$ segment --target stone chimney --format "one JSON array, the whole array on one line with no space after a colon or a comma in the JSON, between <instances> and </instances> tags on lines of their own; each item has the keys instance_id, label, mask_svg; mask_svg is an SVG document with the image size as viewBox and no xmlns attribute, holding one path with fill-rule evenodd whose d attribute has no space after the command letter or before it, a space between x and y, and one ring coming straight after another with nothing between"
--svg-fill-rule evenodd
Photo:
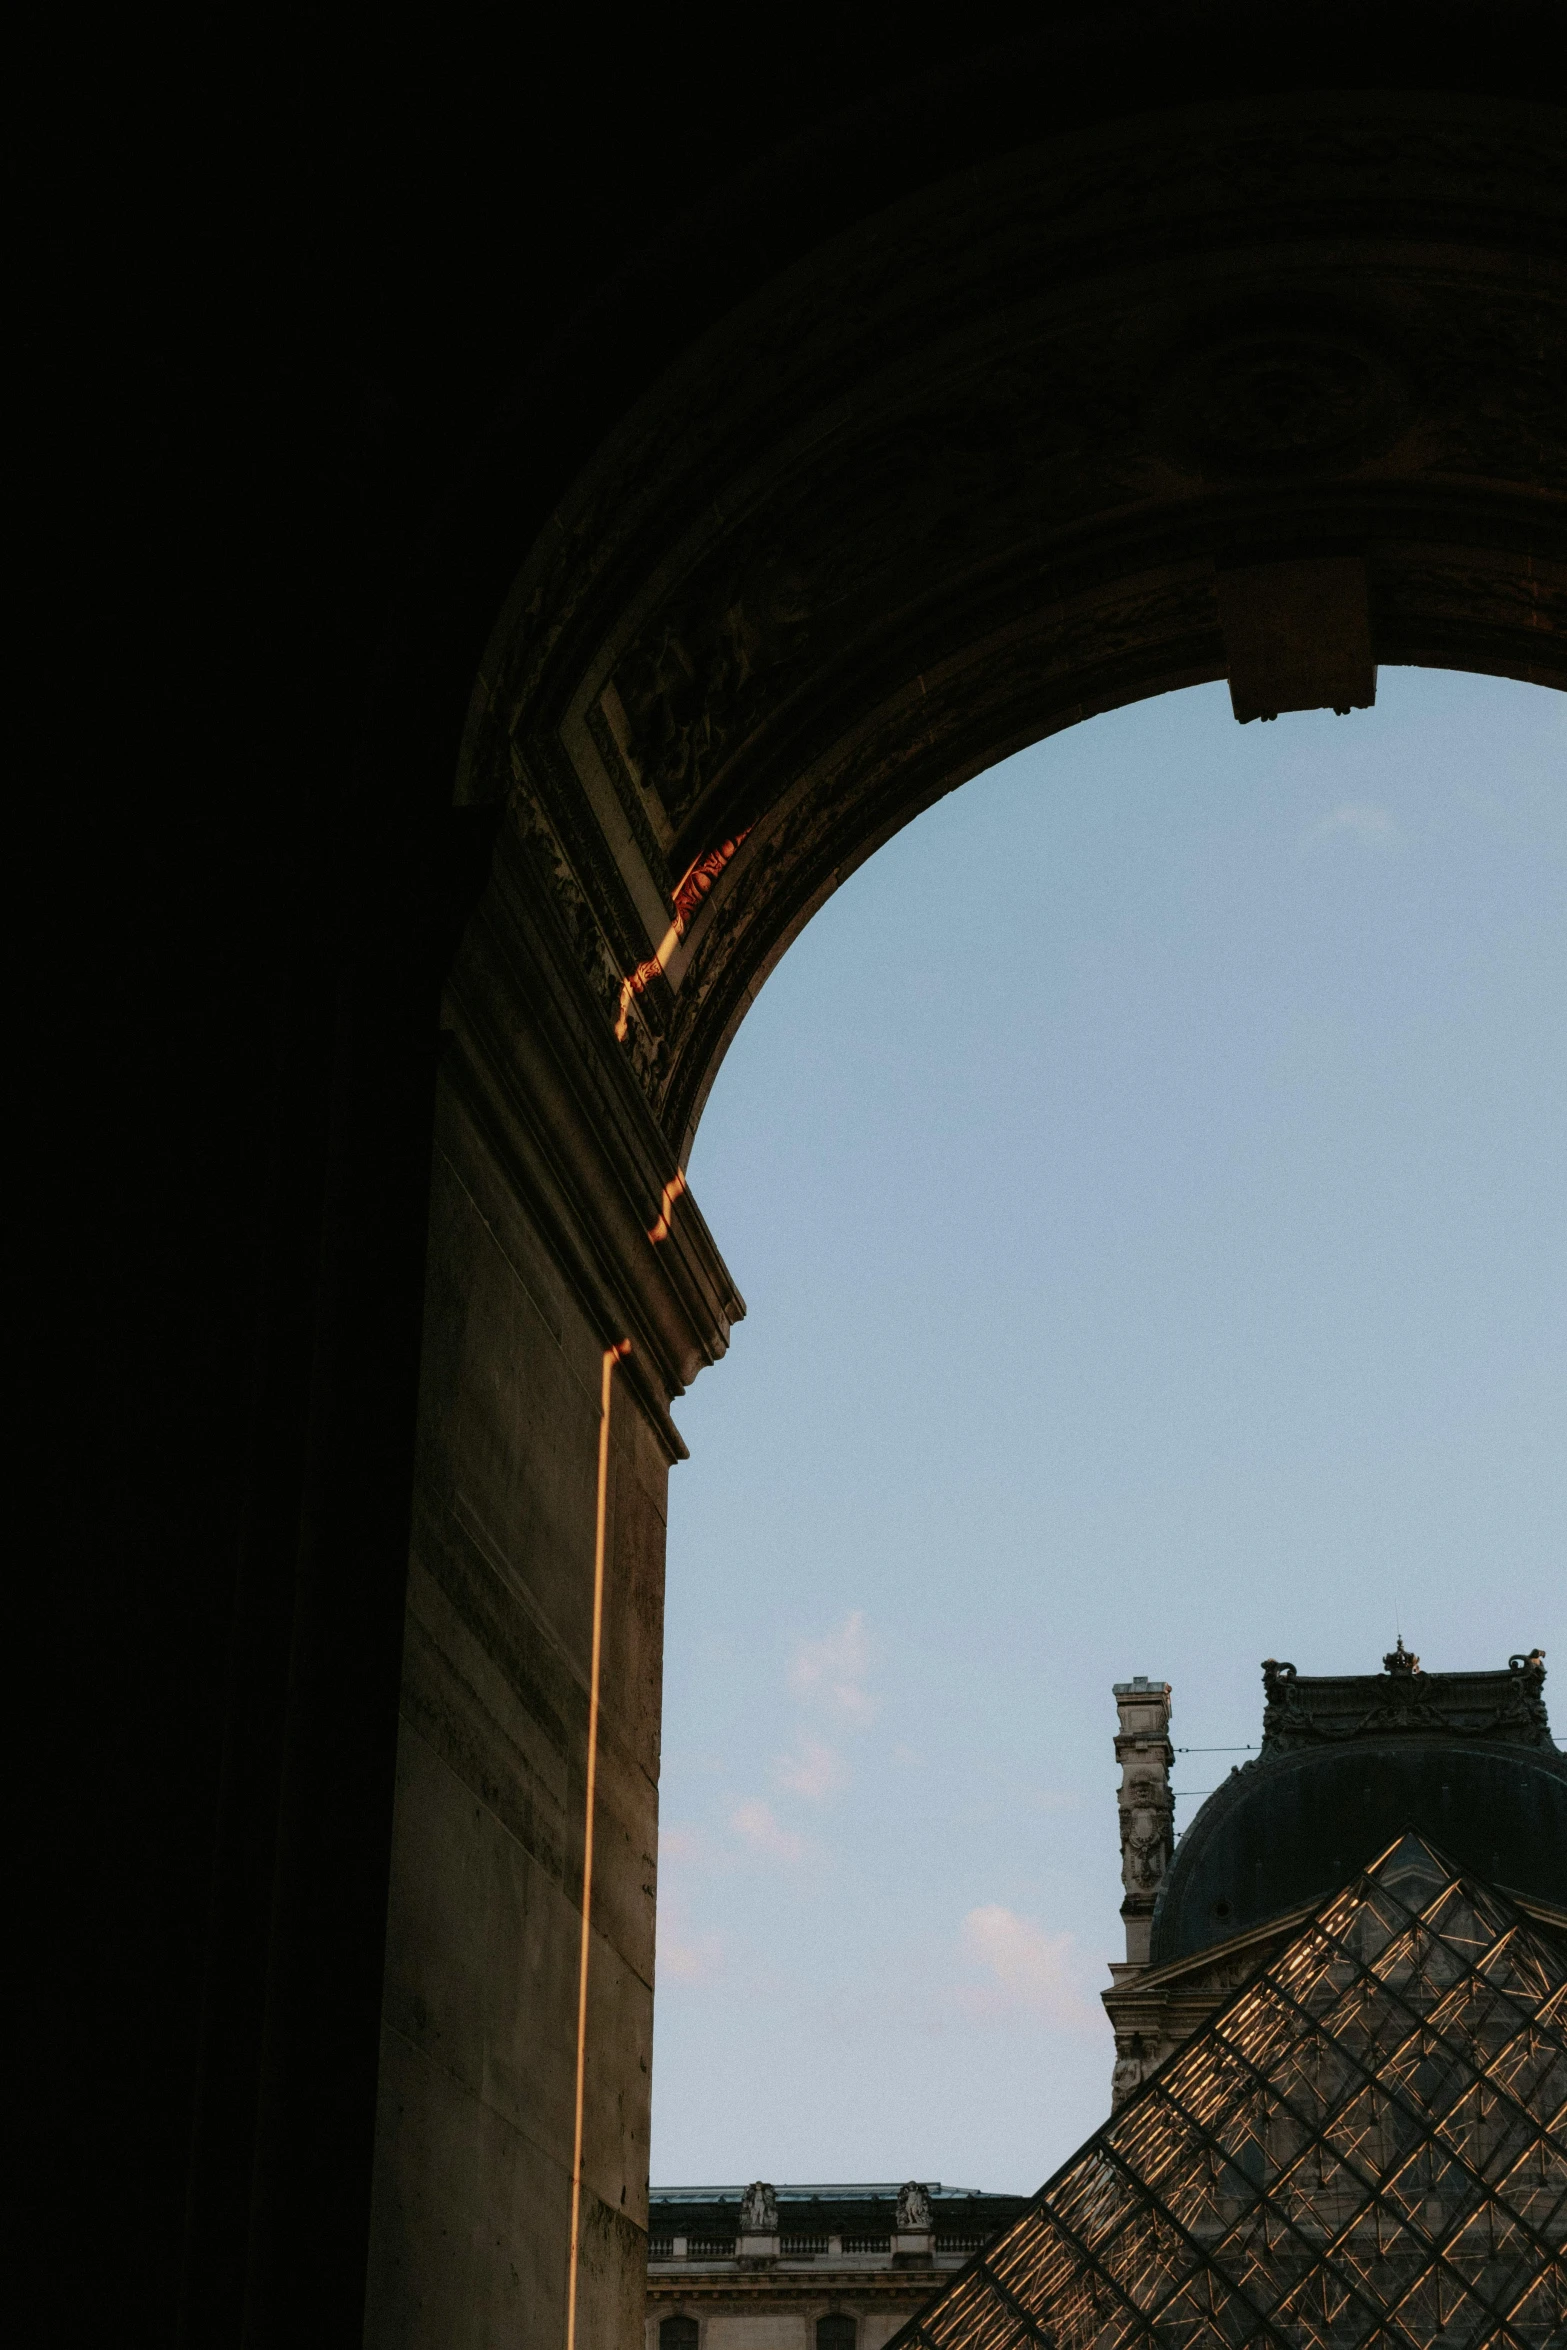
<instances>
[{"instance_id":1,"label":"stone chimney","mask_svg":"<svg viewBox=\"0 0 1567 2350\"><path fill-rule=\"evenodd\" d=\"M1155 1901L1173 1853L1173 1801L1169 1777L1174 1757L1168 1737L1171 1692L1169 1684L1139 1676L1113 1687L1120 1722L1114 1746L1122 1774L1118 1797L1124 1898L1120 1909L1126 1932L1126 1966L1111 1968L1118 1982L1125 1980L1129 1970L1145 1968L1149 1964L1151 1924Z\"/></svg>"}]
</instances>

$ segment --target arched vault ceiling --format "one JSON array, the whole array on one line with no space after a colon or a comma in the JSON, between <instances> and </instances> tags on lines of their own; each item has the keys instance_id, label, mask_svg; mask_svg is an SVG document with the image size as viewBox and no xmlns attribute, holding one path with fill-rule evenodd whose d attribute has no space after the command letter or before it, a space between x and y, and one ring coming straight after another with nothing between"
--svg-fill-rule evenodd
<instances>
[{"instance_id":1,"label":"arched vault ceiling","mask_svg":"<svg viewBox=\"0 0 1567 2350\"><path fill-rule=\"evenodd\" d=\"M1150 114L1015 154L927 190L800 263L704 336L603 446L522 566L475 691L458 795L510 806L505 842L546 886L578 962L650 1105L683 1157L727 1041L773 962L838 881L916 812L999 757L1082 716L1227 673L1215 580L1230 565L1349 554L1366 563L1375 657L1567 683L1567 160L1562 113L1500 101L1359 95Z\"/></svg>"}]
</instances>

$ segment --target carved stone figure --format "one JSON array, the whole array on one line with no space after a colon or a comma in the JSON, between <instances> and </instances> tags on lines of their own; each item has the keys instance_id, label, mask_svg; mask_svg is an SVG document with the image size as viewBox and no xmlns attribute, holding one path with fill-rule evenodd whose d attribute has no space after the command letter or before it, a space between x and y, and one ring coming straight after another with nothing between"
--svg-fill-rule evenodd
<instances>
[{"instance_id":1,"label":"carved stone figure","mask_svg":"<svg viewBox=\"0 0 1567 2350\"><path fill-rule=\"evenodd\" d=\"M898 2194L896 2212L896 2226L899 2233L928 2232L933 2226L932 2207L926 2187L917 2181L910 2181L901 2187Z\"/></svg>"},{"instance_id":2,"label":"carved stone figure","mask_svg":"<svg viewBox=\"0 0 1567 2350\"><path fill-rule=\"evenodd\" d=\"M1509 1671L1516 1679L1516 1700L1507 1710L1509 1718L1518 1723L1541 1746L1553 1744L1543 1694L1543 1685L1546 1670L1543 1651L1537 1647L1526 1654L1515 1654L1509 1658Z\"/></svg>"},{"instance_id":3,"label":"carved stone figure","mask_svg":"<svg viewBox=\"0 0 1567 2350\"><path fill-rule=\"evenodd\" d=\"M1124 2052L1118 2054L1113 2067L1111 2090L1112 2112L1116 2111L1141 2084L1144 2071L1143 2059L1139 2054Z\"/></svg>"},{"instance_id":4,"label":"carved stone figure","mask_svg":"<svg viewBox=\"0 0 1567 2350\"><path fill-rule=\"evenodd\" d=\"M748 2186L742 2197L740 2207L740 2229L743 2234L773 2235L778 2232L778 2209L775 2189L771 2183L757 2181Z\"/></svg>"}]
</instances>

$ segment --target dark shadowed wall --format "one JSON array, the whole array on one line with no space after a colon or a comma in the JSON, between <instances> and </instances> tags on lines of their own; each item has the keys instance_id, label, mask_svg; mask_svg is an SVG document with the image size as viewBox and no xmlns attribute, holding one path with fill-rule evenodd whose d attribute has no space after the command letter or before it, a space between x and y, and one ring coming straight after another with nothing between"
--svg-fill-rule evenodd
<instances>
[{"instance_id":1,"label":"dark shadowed wall","mask_svg":"<svg viewBox=\"0 0 1567 2350\"><path fill-rule=\"evenodd\" d=\"M36 1622L25 1831L42 1968L25 2035L51 2339L344 2342L362 2330L373 2225L372 2340L556 2339L560 2272L434 2245L536 2196L535 2245L559 2245L561 2053L575 2041L571 1983L507 1978L517 1952L572 1946L584 1654L601 1350L634 1332L612 1443L601 1835L619 1846L591 2034L630 2083L648 2042L662 1506L670 1395L720 1348L733 1294L697 1219L679 1256L636 1253L674 1161L594 1040L542 1125L538 1110L596 1016L588 987L499 916L507 850L494 806L452 807L473 682L512 583L557 506L649 387L778 275L882 210L1027 145L1174 106L1344 89L1549 101L1542 9L1452 8L1044 10L1023 37L982 10L917 54L894 21L809 38L793 16L744 54L653 25L608 45L597 25L504 54L468 37L350 50L319 34L234 55L182 39L65 58L18 133L30 564L20 639L45 690L17 765L27 825L19 1118L37 1208L20 1226L44 1298L26 1384L43 1424L25 1456L51 1549L22 1579ZM584 2183L603 2283L585 2338L612 2339L635 2246L646 2096L586 2120ZM1509 383L1463 347L1436 362L1484 414ZM1543 268L1538 224L1497 230L1498 273ZM471 1921L463 1987L451 1935L431 1958L432 1916ZM523 1137L507 1076L536 1044ZM1485 634L1459 596L1451 658Z\"/></svg>"}]
</instances>

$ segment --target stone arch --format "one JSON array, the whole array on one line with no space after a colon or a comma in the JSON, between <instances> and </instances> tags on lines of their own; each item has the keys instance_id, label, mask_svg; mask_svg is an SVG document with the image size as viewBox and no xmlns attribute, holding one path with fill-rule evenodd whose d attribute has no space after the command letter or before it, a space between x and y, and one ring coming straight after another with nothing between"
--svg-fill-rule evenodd
<instances>
[{"instance_id":1,"label":"stone arch","mask_svg":"<svg viewBox=\"0 0 1567 2350\"><path fill-rule=\"evenodd\" d=\"M714 1071L765 975L838 882L920 809L1021 744L1131 699L1226 675L1246 707L1229 581L1245 572L1281 615L1275 650L1244 688L1256 706L1360 699L1357 663L1434 663L1567 683L1567 208L1556 114L1503 98L1349 93L1199 102L1060 134L921 187L783 269L679 354L598 446L526 556L485 653L460 753L458 803L495 812L495 866L450 972L439 1096L370 2267L370 2338L399 2337L416 2279L430 2339L457 2338L459 2310L529 2305L540 2338L630 2342L640 2325L652 1984L664 1477L682 1450L669 1403L723 1348L742 1303L684 1182L683 1165Z\"/></svg>"},{"instance_id":2,"label":"stone arch","mask_svg":"<svg viewBox=\"0 0 1567 2350\"><path fill-rule=\"evenodd\" d=\"M1313 96L1192 107L1084 130L925 188L787 271L700 340L643 399L577 482L521 572L484 661L461 761L460 799L509 805L646 1100L682 1160L722 1052L766 972L837 881L922 807L1015 748L1115 704L1228 673L1221 581L1232 569L1338 559L1365 567L1373 658L1563 682L1566 325L1555 111L1451 97Z\"/></svg>"}]
</instances>

